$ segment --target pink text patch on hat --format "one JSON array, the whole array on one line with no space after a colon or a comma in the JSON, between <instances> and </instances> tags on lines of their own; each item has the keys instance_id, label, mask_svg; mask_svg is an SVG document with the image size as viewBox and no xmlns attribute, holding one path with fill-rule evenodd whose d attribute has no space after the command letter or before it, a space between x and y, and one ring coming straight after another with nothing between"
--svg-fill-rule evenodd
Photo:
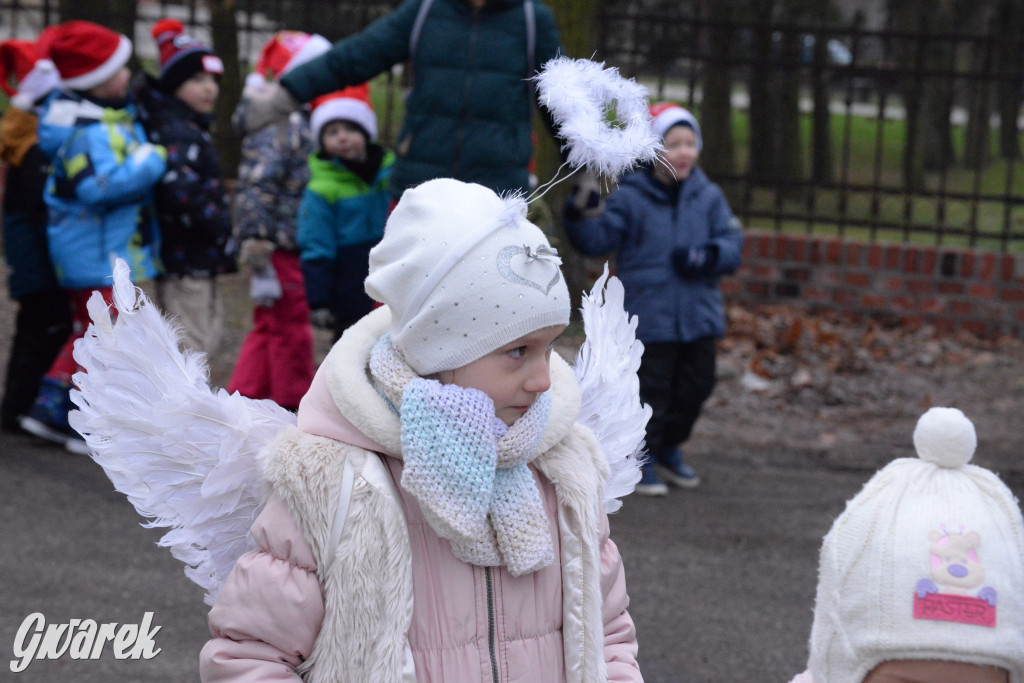
<instances>
[{"instance_id":1,"label":"pink text patch on hat","mask_svg":"<svg viewBox=\"0 0 1024 683\"><path fill-rule=\"evenodd\" d=\"M930 576L917 581L915 588L914 609L914 619L938 620L992 627L996 626L996 612L997 592L992 586L983 586L985 579L985 569L979 557L978 550L981 545L981 535L975 531L968 532L962 524L958 533L950 533L944 525L940 525L941 531L930 531L928 535Z\"/></svg>"}]
</instances>

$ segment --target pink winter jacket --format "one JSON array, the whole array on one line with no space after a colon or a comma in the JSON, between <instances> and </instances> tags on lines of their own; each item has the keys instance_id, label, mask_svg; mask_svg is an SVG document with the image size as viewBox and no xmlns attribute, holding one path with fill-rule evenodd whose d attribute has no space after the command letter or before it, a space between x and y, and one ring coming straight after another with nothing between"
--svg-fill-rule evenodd
<instances>
[{"instance_id":1,"label":"pink winter jacket","mask_svg":"<svg viewBox=\"0 0 1024 683\"><path fill-rule=\"evenodd\" d=\"M448 542L437 535L424 518L416 500L399 487L403 463L397 456L381 455L397 489L407 525L412 565L413 607L407 638L415 666L415 680L421 683L496 681L539 682L577 680L566 674L563 647L563 581L559 562L527 576L513 577L503 568L482 568L457 560ZM208 617L213 638L201 652L201 674L204 681L257 681L298 680L296 669L311 653L325 617L325 598L313 552L281 496L274 494L250 530L260 549L241 557ZM627 611L628 601L621 558L609 535L607 515L600 515L600 592L603 599L604 657L609 682L643 681L636 662L637 645L633 623ZM320 373L299 410L299 428L305 432L328 437L381 454L387 450L356 429L335 407ZM548 513L556 558L560 557L560 539L555 485L531 466Z\"/></svg>"}]
</instances>

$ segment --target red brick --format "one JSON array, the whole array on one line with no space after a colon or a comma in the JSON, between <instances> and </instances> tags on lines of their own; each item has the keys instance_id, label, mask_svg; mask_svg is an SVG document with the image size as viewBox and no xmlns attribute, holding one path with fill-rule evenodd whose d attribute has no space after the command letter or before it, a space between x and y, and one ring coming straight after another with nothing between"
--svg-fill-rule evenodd
<instances>
[{"instance_id":1,"label":"red brick","mask_svg":"<svg viewBox=\"0 0 1024 683\"><path fill-rule=\"evenodd\" d=\"M867 259L867 266L872 270L878 270L881 268L883 260L883 251L881 246L877 244L872 244L868 246Z\"/></svg>"},{"instance_id":2,"label":"red brick","mask_svg":"<svg viewBox=\"0 0 1024 683\"><path fill-rule=\"evenodd\" d=\"M830 301L830 290L820 287L816 287L812 285L803 287L802 292L802 299L809 302L824 303Z\"/></svg>"},{"instance_id":3,"label":"red brick","mask_svg":"<svg viewBox=\"0 0 1024 683\"><path fill-rule=\"evenodd\" d=\"M755 265L752 270L755 278L762 279L775 279L777 276L777 269L775 266L767 265Z\"/></svg>"},{"instance_id":4,"label":"red brick","mask_svg":"<svg viewBox=\"0 0 1024 683\"><path fill-rule=\"evenodd\" d=\"M934 298L930 299L922 299L917 302L917 309L925 313L936 314L943 313L946 309L945 302L941 299Z\"/></svg>"},{"instance_id":5,"label":"red brick","mask_svg":"<svg viewBox=\"0 0 1024 683\"><path fill-rule=\"evenodd\" d=\"M919 253L916 249L908 248L904 250L903 271L905 273L912 274L917 272L919 259Z\"/></svg>"},{"instance_id":6,"label":"red brick","mask_svg":"<svg viewBox=\"0 0 1024 683\"><path fill-rule=\"evenodd\" d=\"M1020 302L1024 302L1024 288L1012 286L1002 287L999 293L999 299L1003 301L1019 303Z\"/></svg>"},{"instance_id":7,"label":"red brick","mask_svg":"<svg viewBox=\"0 0 1024 683\"><path fill-rule=\"evenodd\" d=\"M899 292L904 290L905 282L902 278L883 278L878 283L879 286L889 292Z\"/></svg>"},{"instance_id":8,"label":"red brick","mask_svg":"<svg viewBox=\"0 0 1024 683\"><path fill-rule=\"evenodd\" d=\"M762 259L770 259L772 243L776 236L773 235L760 235L757 241L757 256Z\"/></svg>"},{"instance_id":9,"label":"red brick","mask_svg":"<svg viewBox=\"0 0 1024 683\"><path fill-rule=\"evenodd\" d=\"M996 298L997 291L995 285L979 284L972 284L967 286L967 292L968 296L978 299L992 299Z\"/></svg>"},{"instance_id":10,"label":"red brick","mask_svg":"<svg viewBox=\"0 0 1024 683\"><path fill-rule=\"evenodd\" d=\"M741 253L744 261L749 261L753 257L752 255L754 248L753 246L757 238L752 236L745 238Z\"/></svg>"},{"instance_id":11,"label":"red brick","mask_svg":"<svg viewBox=\"0 0 1024 683\"><path fill-rule=\"evenodd\" d=\"M792 281L807 282L811 280L811 270L806 267L790 267L782 269L782 275L783 279Z\"/></svg>"},{"instance_id":12,"label":"red brick","mask_svg":"<svg viewBox=\"0 0 1024 683\"><path fill-rule=\"evenodd\" d=\"M1015 257L1007 254L1002 256L1000 267L1000 276L1002 281L1010 281L1014 279L1016 266Z\"/></svg>"},{"instance_id":13,"label":"red brick","mask_svg":"<svg viewBox=\"0 0 1024 683\"><path fill-rule=\"evenodd\" d=\"M859 266L861 262L863 251L862 245L855 243L848 243L845 245L843 262L848 266Z\"/></svg>"},{"instance_id":14,"label":"red brick","mask_svg":"<svg viewBox=\"0 0 1024 683\"><path fill-rule=\"evenodd\" d=\"M915 315L905 315L900 317L901 324L906 328L913 330L919 329L927 322L923 316Z\"/></svg>"},{"instance_id":15,"label":"red brick","mask_svg":"<svg viewBox=\"0 0 1024 683\"><path fill-rule=\"evenodd\" d=\"M965 288L963 283L959 282L939 282L937 288L939 293L944 294L957 294L955 295L963 294Z\"/></svg>"},{"instance_id":16,"label":"red brick","mask_svg":"<svg viewBox=\"0 0 1024 683\"><path fill-rule=\"evenodd\" d=\"M969 301L951 301L948 308L950 312L959 315L971 315L975 312L975 307L973 303Z\"/></svg>"},{"instance_id":17,"label":"red brick","mask_svg":"<svg viewBox=\"0 0 1024 683\"><path fill-rule=\"evenodd\" d=\"M842 272L831 268L817 268L812 271L812 279L816 282L826 285L833 286L837 286L843 284L843 276Z\"/></svg>"},{"instance_id":18,"label":"red brick","mask_svg":"<svg viewBox=\"0 0 1024 683\"><path fill-rule=\"evenodd\" d=\"M958 326L956 322L948 319L940 318L933 319L933 324L938 331L943 332L955 332Z\"/></svg>"},{"instance_id":19,"label":"red brick","mask_svg":"<svg viewBox=\"0 0 1024 683\"><path fill-rule=\"evenodd\" d=\"M740 282L735 278L727 278L720 281L720 288L724 296L729 296L739 294L741 290Z\"/></svg>"},{"instance_id":20,"label":"red brick","mask_svg":"<svg viewBox=\"0 0 1024 683\"><path fill-rule=\"evenodd\" d=\"M990 326L988 323L977 321L966 321L961 324L961 328L971 332L977 336L982 337L988 336L990 332Z\"/></svg>"},{"instance_id":21,"label":"red brick","mask_svg":"<svg viewBox=\"0 0 1024 683\"><path fill-rule=\"evenodd\" d=\"M884 253L884 259L883 266L888 269L895 270L899 268L900 260L900 256L902 251L902 247L893 245L885 246Z\"/></svg>"},{"instance_id":22,"label":"red brick","mask_svg":"<svg viewBox=\"0 0 1024 683\"><path fill-rule=\"evenodd\" d=\"M905 296L897 296L892 299L891 302L894 307L904 310L915 310L917 307L915 299Z\"/></svg>"},{"instance_id":23,"label":"red brick","mask_svg":"<svg viewBox=\"0 0 1024 683\"><path fill-rule=\"evenodd\" d=\"M972 277L974 273L974 269L976 260L976 255L972 252L963 252L960 257L960 275L963 277Z\"/></svg>"},{"instance_id":24,"label":"red brick","mask_svg":"<svg viewBox=\"0 0 1024 683\"><path fill-rule=\"evenodd\" d=\"M906 290L913 293L929 293L935 291L935 283L930 280L910 280L906 282Z\"/></svg>"},{"instance_id":25,"label":"red brick","mask_svg":"<svg viewBox=\"0 0 1024 683\"><path fill-rule=\"evenodd\" d=\"M842 244L837 241L831 241L826 244L826 263L833 265L837 265L841 263L842 257Z\"/></svg>"},{"instance_id":26,"label":"red brick","mask_svg":"<svg viewBox=\"0 0 1024 683\"><path fill-rule=\"evenodd\" d=\"M1014 316L1017 321L1024 323L1024 308L1020 308L1022 309L1018 309L1014 312Z\"/></svg>"},{"instance_id":27,"label":"red brick","mask_svg":"<svg viewBox=\"0 0 1024 683\"><path fill-rule=\"evenodd\" d=\"M748 293L759 297L763 297L767 296L769 289L768 284L764 282L748 282L746 285L746 289Z\"/></svg>"},{"instance_id":28,"label":"red brick","mask_svg":"<svg viewBox=\"0 0 1024 683\"><path fill-rule=\"evenodd\" d=\"M937 256L937 250L934 248L924 248L920 250L920 263L919 272L923 275L933 276L936 270Z\"/></svg>"},{"instance_id":29,"label":"red brick","mask_svg":"<svg viewBox=\"0 0 1024 683\"><path fill-rule=\"evenodd\" d=\"M793 236L789 242L789 259L800 263L806 259L808 251L808 245L807 238L802 236Z\"/></svg>"},{"instance_id":30,"label":"red brick","mask_svg":"<svg viewBox=\"0 0 1024 683\"><path fill-rule=\"evenodd\" d=\"M774 254L774 259L777 261L784 261L788 259L788 237L777 236L774 242L773 248Z\"/></svg>"},{"instance_id":31,"label":"red brick","mask_svg":"<svg viewBox=\"0 0 1024 683\"><path fill-rule=\"evenodd\" d=\"M866 308L883 309L889 308L887 298L881 295L875 294L867 294L861 297L861 306Z\"/></svg>"},{"instance_id":32,"label":"red brick","mask_svg":"<svg viewBox=\"0 0 1024 683\"><path fill-rule=\"evenodd\" d=\"M991 253L986 253L981 255L978 273L978 278L984 281L991 281L994 277L997 269L998 255Z\"/></svg>"},{"instance_id":33,"label":"red brick","mask_svg":"<svg viewBox=\"0 0 1024 683\"><path fill-rule=\"evenodd\" d=\"M857 296L853 291L839 289L832 292L832 301L841 305L848 305L855 304L857 300Z\"/></svg>"},{"instance_id":34,"label":"red brick","mask_svg":"<svg viewBox=\"0 0 1024 683\"><path fill-rule=\"evenodd\" d=\"M818 264L822 262L821 254L824 249L820 240L815 240L808 243L808 261L813 264Z\"/></svg>"},{"instance_id":35,"label":"red brick","mask_svg":"<svg viewBox=\"0 0 1024 683\"><path fill-rule=\"evenodd\" d=\"M844 279L846 284L850 286L864 288L869 287L871 283L871 277L864 273L847 273Z\"/></svg>"}]
</instances>

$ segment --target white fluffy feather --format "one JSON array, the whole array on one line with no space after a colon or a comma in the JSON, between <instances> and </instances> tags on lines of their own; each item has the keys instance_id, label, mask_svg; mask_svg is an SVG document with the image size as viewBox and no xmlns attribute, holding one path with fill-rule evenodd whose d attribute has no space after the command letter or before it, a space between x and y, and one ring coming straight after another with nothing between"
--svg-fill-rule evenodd
<instances>
[{"instance_id":1,"label":"white fluffy feather","mask_svg":"<svg viewBox=\"0 0 1024 683\"><path fill-rule=\"evenodd\" d=\"M610 513L619 509L623 503L619 499L631 493L640 479L645 430L652 413L651 407L640 402L638 372L644 345L636 339L637 317L630 318L624 308L624 289L619 279L609 276L607 263L604 271L588 295L583 297L581 308L586 338L578 353L575 370L582 394L580 421L594 432L608 461L611 472L605 491L605 510Z\"/></svg>"},{"instance_id":2,"label":"white fluffy feather","mask_svg":"<svg viewBox=\"0 0 1024 683\"><path fill-rule=\"evenodd\" d=\"M97 291L87 304L93 322L75 346L74 358L87 371L75 374L72 399L80 410L71 412L72 426L85 437L95 461L102 466L117 490L125 494L141 516L150 520L146 526L171 528L158 542L186 565L185 575L206 590L205 602L212 605L237 558L255 547L248 530L266 500L257 464L257 453L287 426L295 424L295 416L271 401L257 401L220 390L214 393L208 386L208 371L203 354L179 351L177 333L142 292L131 283L127 264L119 258L114 267L114 302L118 318L112 324L109 309Z\"/></svg>"},{"instance_id":3,"label":"white fluffy feather","mask_svg":"<svg viewBox=\"0 0 1024 683\"><path fill-rule=\"evenodd\" d=\"M646 88L632 80L623 78L616 69L588 60L559 57L547 62L535 78L541 101L550 112L568 153L567 162L575 168L587 168L596 174L613 178L641 163L656 161L664 150L661 141L651 130ZM614 107L617 125L612 125L608 119L608 113Z\"/></svg>"}]
</instances>

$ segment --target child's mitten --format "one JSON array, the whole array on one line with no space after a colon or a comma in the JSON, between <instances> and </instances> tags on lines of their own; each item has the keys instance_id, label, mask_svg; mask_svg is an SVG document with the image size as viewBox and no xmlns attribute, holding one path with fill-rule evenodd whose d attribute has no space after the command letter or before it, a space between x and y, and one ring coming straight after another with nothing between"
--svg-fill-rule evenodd
<instances>
[{"instance_id":1,"label":"child's mitten","mask_svg":"<svg viewBox=\"0 0 1024 683\"><path fill-rule=\"evenodd\" d=\"M711 242L699 247L679 248L674 249L671 256L673 265L678 275L685 279L692 279L710 276L713 272L718 259L718 246Z\"/></svg>"},{"instance_id":2,"label":"child's mitten","mask_svg":"<svg viewBox=\"0 0 1024 683\"><path fill-rule=\"evenodd\" d=\"M254 270L250 282L250 296L255 306L270 307L282 297L282 287L274 269L268 262L264 268Z\"/></svg>"},{"instance_id":3,"label":"child's mitten","mask_svg":"<svg viewBox=\"0 0 1024 683\"><path fill-rule=\"evenodd\" d=\"M269 240L257 239L247 239L243 241L239 250L238 258L240 265L249 267L256 271L263 270L270 266L270 261L271 255L277 246Z\"/></svg>"},{"instance_id":4,"label":"child's mitten","mask_svg":"<svg viewBox=\"0 0 1024 683\"><path fill-rule=\"evenodd\" d=\"M335 324L335 319L329 308L318 308L311 311L310 318L314 328L332 330Z\"/></svg>"}]
</instances>

